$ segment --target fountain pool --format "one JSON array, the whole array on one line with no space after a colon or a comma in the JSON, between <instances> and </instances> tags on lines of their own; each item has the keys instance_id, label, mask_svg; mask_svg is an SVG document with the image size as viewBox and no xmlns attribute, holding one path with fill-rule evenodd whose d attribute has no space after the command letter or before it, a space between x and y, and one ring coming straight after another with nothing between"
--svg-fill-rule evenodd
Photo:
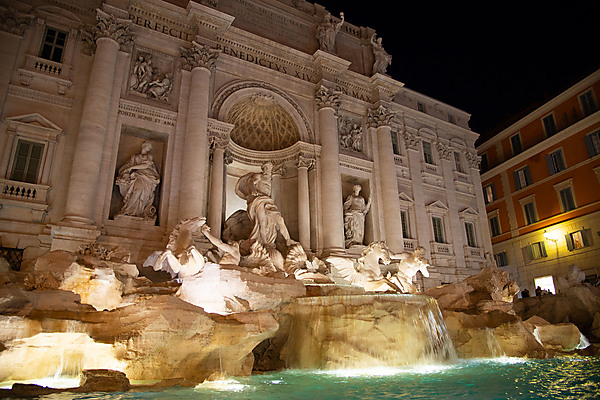
<instances>
[{"instance_id":1,"label":"fountain pool","mask_svg":"<svg viewBox=\"0 0 600 400\"><path fill-rule=\"evenodd\" d=\"M54 400L83 399L127 400L132 399L223 399L234 400L241 399L264 400L283 399L287 400L306 399L359 399L363 400L400 399L448 399L453 398L488 399L597 399L600 395L600 357L565 356L543 360L516 358L505 358L460 360L453 364L440 364L400 368L386 368L351 370L290 370L202 384L194 388L171 388L163 391L147 392L69 394L65 393L42 397Z\"/></svg>"}]
</instances>

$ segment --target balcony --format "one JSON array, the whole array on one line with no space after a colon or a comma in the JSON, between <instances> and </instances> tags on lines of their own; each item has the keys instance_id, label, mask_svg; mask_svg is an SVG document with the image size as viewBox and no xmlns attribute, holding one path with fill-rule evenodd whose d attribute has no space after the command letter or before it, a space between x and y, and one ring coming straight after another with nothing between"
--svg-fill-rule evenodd
<instances>
[{"instance_id":1,"label":"balcony","mask_svg":"<svg viewBox=\"0 0 600 400\"><path fill-rule=\"evenodd\" d=\"M50 187L46 185L36 184L14 181L6 179L0 179L0 210L6 213L9 219L25 221L42 222L50 207L47 203Z\"/></svg>"},{"instance_id":2,"label":"balcony","mask_svg":"<svg viewBox=\"0 0 600 400\"><path fill-rule=\"evenodd\" d=\"M29 86L34 78L39 78L48 81L56 82L58 94L65 95L72 85L71 76L71 66L28 54L27 53L25 63L22 68L19 68L19 74L22 85Z\"/></svg>"}]
</instances>

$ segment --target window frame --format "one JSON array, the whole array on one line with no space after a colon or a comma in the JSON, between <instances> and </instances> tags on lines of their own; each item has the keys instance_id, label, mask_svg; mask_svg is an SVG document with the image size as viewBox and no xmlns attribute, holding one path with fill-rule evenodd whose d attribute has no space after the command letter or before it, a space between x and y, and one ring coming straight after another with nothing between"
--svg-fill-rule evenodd
<instances>
[{"instance_id":1,"label":"window frame","mask_svg":"<svg viewBox=\"0 0 600 400\"><path fill-rule=\"evenodd\" d=\"M525 227L539 222L539 215L537 211L537 207L535 199L535 195L531 195L518 200L521 206L525 224ZM530 221L529 214L527 211L527 205L532 205L532 210L533 215L532 216L533 220Z\"/></svg>"},{"instance_id":2,"label":"window frame","mask_svg":"<svg viewBox=\"0 0 600 400\"><path fill-rule=\"evenodd\" d=\"M432 214L431 219L433 234L433 238L434 242L442 244L447 244L445 236L443 216L433 215ZM439 232L437 232L436 231L436 225L435 221L439 221ZM438 233L439 233L440 236L438 238Z\"/></svg>"},{"instance_id":3,"label":"window frame","mask_svg":"<svg viewBox=\"0 0 600 400\"><path fill-rule=\"evenodd\" d=\"M475 229L475 225L473 222L469 221L464 221L465 232L467 241L466 239L467 246L472 248L476 248L478 247L477 243L477 239ZM470 226L470 232L469 230L468 226L469 228Z\"/></svg>"},{"instance_id":4,"label":"window frame","mask_svg":"<svg viewBox=\"0 0 600 400\"><path fill-rule=\"evenodd\" d=\"M396 130L391 130L390 133L391 133L391 137L393 154L398 156L402 155L400 144L400 141L398 137L398 132L394 131Z\"/></svg>"},{"instance_id":5,"label":"window frame","mask_svg":"<svg viewBox=\"0 0 600 400\"><path fill-rule=\"evenodd\" d=\"M45 143L29 139L17 138L16 141L9 174L9 179L13 181L34 184L39 184L41 177L41 173L43 169L43 165L45 160L46 147ZM17 172L16 168L20 158L20 149L25 145L29 146L23 170L19 172L21 176L16 176ZM35 169L34 177L30 178L29 179L32 156L33 151L35 147L39 148L39 155Z\"/></svg>"},{"instance_id":6,"label":"window frame","mask_svg":"<svg viewBox=\"0 0 600 400\"><path fill-rule=\"evenodd\" d=\"M513 176L514 180L515 188L517 191L529 186L533 183L529 166L526 165L518 169L513 172ZM523 186L523 179L525 184Z\"/></svg>"},{"instance_id":7,"label":"window frame","mask_svg":"<svg viewBox=\"0 0 600 400\"><path fill-rule=\"evenodd\" d=\"M436 165L434 160L433 153L433 146L431 142L426 140L422 140L422 147L423 159L425 163L432 165ZM429 153L426 152L426 147L426 143L429 150ZM429 162L427 158L428 155L430 159L430 161Z\"/></svg>"},{"instance_id":8,"label":"window frame","mask_svg":"<svg viewBox=\"0 0 600 400\"><path fill-rule=\"evenodd\" d=\"M584 138L584 142L586 146L587 151L590 158L600 155L600 130L598 130L587 134Z\"/></svg>"},{"instance_id":9,"label":"window frame","mask_svg":"<svg viewBox=\"0 0 600 400\"><path fill-rule=\"evenodd\" d=\"M544 240L536 242L530 243L527 244L527 249L529 260L531 261L539 259L548 257L547 252L545 246L545 242Z\"/></svg>"},{"instance_id":10,"label":"window frame","mask_svg":"<svg viewBox=\"0 0 600 400\"><path fill-rule=\"evenodd\" d=\"M43 33L42 40L39 52L39 57L50 61L59 63L63 63L67 46L68 32L59 29L52 26L46 26ZM55 37L51 42L47 41L49 30L55 31ZM56 43L58 39L60 34L64 35L62 46ZM60 49L60 56L56 60L54 56L57 49ZM50 48L48 56L43 56L47 45Z\"/></svg>"},{"instance_id":11,"label":"window frame","mask_svg":"<svg viewBox=\"0 0 600 400\"><path fill-rule=\"evenodd\" d=\"M495 253L493 256L497 267L503 267L508 265L508 259L506 251L500 251L502 252Z\"/></svg>"},{"instance_id":12,"label":"window frame","mask_svg":"<svg viewBox=\"0 0 600 400\"><path fill-rule=\"evenodd\" d=\"M584 118L598 111L598 103L595 97L595 94L591 87L589 89L579 95L578 94L578 99ZM587 100L585 101L583 100L584 96L589 95L589 99L591 100L590 104L587 104Z\"/></svg>"},{"instance_id":13,"label":"window frame","mask_svg":"<svg viewBox=\"0 0 600 400\"><path fill-rule=\"evenodd\" d=\"M547 137L550 137L558 133L558 127L556 123L556 119L554 115L554 111L541 118L542 125L545 133ZM550 130L548 125L545 120L552 121L552 125Z\"/></svg>"},{"instance_id":14,"label":"window frame","mask_svg":"<svg viewBox=\"0 0 600 400\"><path fill-rule=\"evenodd\" d=\"M498 210L495 210L489 213L488 214L488 223L490 231L490 236L493 238L502 235L502 230ZM497 228L497 233L495 234L494 230L494 226L498 227ZM495 219L496 223L492 223Z\"/></svg>"},{"instance_id":15,"label":"window frame","mask_svg":"<svg viewBox=\"0 0 600 400\"><path fill-rule=\"evenodd\" d=\"M521 138L520 133L517 133L509 137L509 139L511 146L513 154L513 156L515 156L523 152L523 147ZM515 145L514 138L518 138L518 149L515 148Z\"/></svg>"},{"instance_id":16,"label":"window frame","mask_svg":"<svg viewBox=\"0 0 600 400\"><path fill-rule=\"evenodd\" d=\"M588 247L593 246L593 236L590 228L583 228L575 231L569 232L565 235L566 245L567 243L567 248L570 252L581 249ZM580 235L582 244L579 246L575 246L576 242L572 236L578 234Z\"/></svg>"},{"instance_id":17,"label":"window frame","mask_svg":"<svg viewBox=\"0 0 600 400\"><path fill-rule=\"evenodd\" d=\"M567 169L566 161L564 157L564 153L560 147L551 152L546 155L546 159L548 171L550 175L554 175L558 173Z\"/></svg>"},{"instance_id":18,"label":"window frame","mask_svg":"<svg viewBox=\"0 0 600 400\"><path fill-rule=\"evenodd\" d=\"M483 187L483 189L484 201L486 205L492 203L497 200L497 196L495 190L495 186L493 182L491 182ZM488 200L488 195L489 193L490 195L491 193L492 200ZM488 193L488 187L490 189Z\"/></svg>"},{"instance_id":19,"label":"window frame","mask_svg":"<svg viewBox=\"0 0 600 400\"><path fill-rule=\"evenodd\" d=\"M562 213L568 212L574 210L578 208L573 185L573 179L571 178L554 185L553 186L556 192L561 210ZM570 208L565 205L564 200L562 194L564 190L569 190L570 192L573 208Z\"/></svg>"}]
</instances>

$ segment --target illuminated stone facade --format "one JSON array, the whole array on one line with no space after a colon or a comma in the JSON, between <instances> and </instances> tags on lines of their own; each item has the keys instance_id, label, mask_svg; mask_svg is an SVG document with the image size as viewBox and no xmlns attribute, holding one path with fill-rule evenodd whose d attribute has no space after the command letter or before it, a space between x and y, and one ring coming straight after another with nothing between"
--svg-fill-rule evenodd
<instances>
[{"instance_id":1,"label":"illuminated stone facade","mask_svg":"<svg viewBox=\"0 0 600 400\"><path fill-rule=\"evenodd\" d=\"M0 88L2 103L0 229L2 248L22 250L25 261L51 249L72 249L95 240L107 247L120 245L131 252L133 261L139 262L165 244L169 233L181 219L204 215L215 234L220 234L227 218L246 203L233 192L239 177L269 161L273 163L273 196L293 238L314 254L357 254L362 246L345 247L343 203L358 183L362 197L373 200L364 220L364 244L384 239L393 251L411 251L418 245L424 246L433 266L430 278L419 283L427 287L458 280L477 272L486 263L485 254L491 251L479 172L479 159L473 145L478 136L468 128L469 114L414 91L384 73L390 60L372 28L359 27L327 13L324 7L304 1L282 0L138 1L52 0L2 2ZM138 157L140 166L150 160L158 174L148 174L156 187L151 206L141 213L121 211L133 172L122 167Z\"/></svg>"}]
</instances>

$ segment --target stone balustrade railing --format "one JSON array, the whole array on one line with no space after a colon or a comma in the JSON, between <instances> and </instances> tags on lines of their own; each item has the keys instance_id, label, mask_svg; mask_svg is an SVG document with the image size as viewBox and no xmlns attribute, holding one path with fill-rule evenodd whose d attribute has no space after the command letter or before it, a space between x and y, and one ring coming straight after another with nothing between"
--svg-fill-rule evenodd
<instances>
[{"instance_id":1,"label":"stone balustrade railing","mask_svg":"<svg viewBox=\"0 0 600 400\"><path fill-rule=\"evenodd\" d=\"M46 203L47 199L47 195L50 187L46 185L26 183L4 179L0 179L0 185L1 189L0 196L12 199L38 203Z\"/></svg>"},{"instance_id":2,"label":"stone balustrade railing","mask_svg":"<svg viewBox=\"0 0 600 400\"><path fill-rule=\"evenodd\" d=\"M25 69L43 73L64 79L69 79L71 72L71 67L67 65L57 62L52 61L39 57L33 55L27 54L26 56Z\"/></svg>"}]
</instances>

